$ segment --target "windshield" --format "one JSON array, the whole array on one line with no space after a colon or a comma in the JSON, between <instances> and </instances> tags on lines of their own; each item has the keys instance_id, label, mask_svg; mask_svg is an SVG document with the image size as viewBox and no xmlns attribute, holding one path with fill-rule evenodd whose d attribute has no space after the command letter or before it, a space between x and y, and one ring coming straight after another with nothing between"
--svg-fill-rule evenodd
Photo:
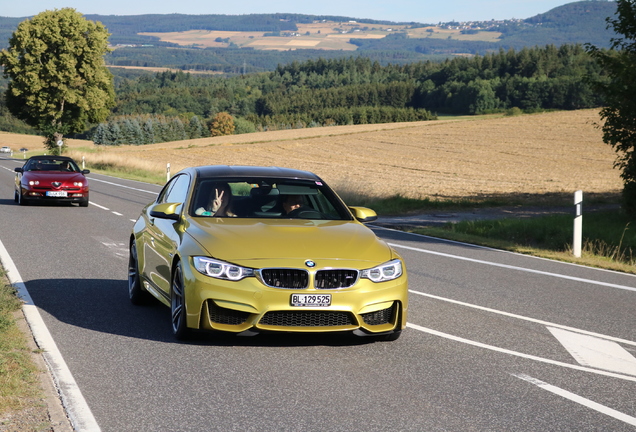
<instances>
[{"instance_id":1,"label":"windshield","mask_svg":"<svg viewBox=\"0 0 636 432\"><path fill-rule=\"evenodd\" d=\"M312 219L335 220L352 220L351 215L345 206L332 190L322 182L318 181L279 179L209 179L199 179L195 187L190 212L191 216L212 217Z\"/></svg>"},{"instance_id":2,"label":"windshield","mask_svg":"<svg viewBox=\"0 0 636 432\"><path fill-rule=\"evenodd\" d=\"M59 159L52 158L48 159L33 159L28 161L24 167L24 171L47 171L70 172L80 172L79 168L74 161L66 159Z\"/></svg>"}]
</instances>

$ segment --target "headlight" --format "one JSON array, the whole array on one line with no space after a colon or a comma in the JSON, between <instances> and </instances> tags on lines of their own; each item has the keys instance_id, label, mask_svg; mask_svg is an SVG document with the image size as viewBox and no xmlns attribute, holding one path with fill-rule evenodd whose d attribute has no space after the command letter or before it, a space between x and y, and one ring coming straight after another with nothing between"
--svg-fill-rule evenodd
<instances>
[{"instance_id":1,"label":"headlight","mask_svg":"<svg viewBox=\"0 0 636 432\"><path fill-rule=\"evenodd\" d=\"M29 184L30 186L39 185L39 181L35 180L31 180L30 182L29 180Z\"/></svg>"},{"instance_id":2,"label":"headlight","mask_svg":"<svg viewBox=\"0 0 636 432\"><path fill-rule=\"evenodd\" d=\"M402 265L401 261L396 259L396 260L391 261L373 268L362 270L361 275L362 278L366 278L374 282L382 282L391 280L396 279L402 275Z\"/></svg>"},{"instance_id":3,"label":"headlight","mask_svg":"<svg viewBox=\"0 0 636 432\"><path fill-rule=\"evenodd\" d=\"M237 281L247 277L254 276L254 271L250 268L241 267L236 265L206 257L194 256L193 260L195 268L201 273L207 276L219 279Z\"/></svg>"},{"instance_id":4,"label":"headlight","mask_svg":"<svg viewBox=\"0 0 636 432\"><path fill-rule=\"evenodd\" d=\"M74 182L74 186L81 187L83 186L83 182Z\"/></svg>"}]
</instances>

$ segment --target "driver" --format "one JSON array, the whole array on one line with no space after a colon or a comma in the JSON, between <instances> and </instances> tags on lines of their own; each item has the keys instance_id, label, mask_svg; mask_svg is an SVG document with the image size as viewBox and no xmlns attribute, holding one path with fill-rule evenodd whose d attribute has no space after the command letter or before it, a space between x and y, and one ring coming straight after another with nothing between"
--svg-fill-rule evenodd
<instances>
[{"instance_id":1,"label":"driver","mask_svg":"<svg viewBox=\"0 0 636 432\"><path fill-rule=\"evenodd\" d=\"M285 195L282 204L284 212L286 217L294 218L297 217L303 217L301 213L314 210L312 208L305 205L304 197L301 195Z\"/></svg>"},{"instance_id":2,"label":"driver","mask_svg":"<svg viewBox=\"0 0 636 432\"><path fill-rule=\"evenodd\" d=\"M282 203L285 214L290 214L291 212L300 208L303 204L303 197L299 195L286 195Z\"/></svg>"}]
</instances>

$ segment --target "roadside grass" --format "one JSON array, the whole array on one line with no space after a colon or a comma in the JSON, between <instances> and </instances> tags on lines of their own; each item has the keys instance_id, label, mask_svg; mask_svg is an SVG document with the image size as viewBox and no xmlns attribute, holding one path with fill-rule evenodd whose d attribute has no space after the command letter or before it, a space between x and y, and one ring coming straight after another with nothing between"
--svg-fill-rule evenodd
<instances>
[{"instance_id":1,"label":"roadside grass","mask_svg":"<svg viewBox=\"0 0 636 432\"><path fill-rule=\"evenodd\" d=\"M11 428L21 412L32 409L34 404L41 404L41 392L38 375L39 371L31 357L32 353L27 344L24 333L20 330L16 322L16 315L23 304L17 297L15 289L6 282L4 270L0 267L0 430L15 430ZM45 426L38 421L38 425L29 425L36 430L44 430Z\"/></svg>"},{"instance_id":2,"label":"roadside grass","mask_svg":"<svg viewBox=\"0 0 636 432\"><path fill-rule=\"evenodd\" d=\"M77 147L65 151L63 155L72 157L78 164L82 163L84 155L90 154L90 164L86 166L87 169L107 175L156 184L164 184L166 181L166 167L156 163L137 159L131 159L121 155L109 153L108 151L101 148Z\"/></svg>"},{"instance_id":3,"label":"roadside grass","mask_svg":"<svg viewBox=\"0 0 636 432\"><path fill-rule=\"evenodd\" d=\"M355 206L361 206L370 208L380 215L402 215L424 211L439 210L466 209L480 207L497 207L501 206L519 204L519 202L514 203L510 200L502 198L466 199L453 200L447 199L443 199L437 200L428 198L420 199L409 198L400 195L396 195L387 197L371 197L352 192L345 189L337 191L339 195L348 205Z\"/></svg>"},{"instance_id":4,"label":"roadside grass","mask_svg":"<svg viewBox=\"0 0 636 432\"><path fill-rule=\"evenodd\" d=\"M429 227L410 230L416 233L495 248L552 259L629 273L636 273L636 224L619 210L583 213L583 241L581 258L573 257L572 243L573 239L573 216L560 214L526 219L511 218L482 221L467 221L447 224L443 227Z\"/></svg>"}]
</instances>

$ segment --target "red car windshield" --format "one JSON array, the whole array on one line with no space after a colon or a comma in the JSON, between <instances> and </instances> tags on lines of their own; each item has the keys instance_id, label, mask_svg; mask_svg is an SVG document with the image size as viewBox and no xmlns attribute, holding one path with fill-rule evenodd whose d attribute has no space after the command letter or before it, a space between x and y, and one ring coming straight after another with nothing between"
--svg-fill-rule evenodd
<instances>
[{"instance_id":1,"label":"red car windshield","mask_svg":"<svg viewBox=\"0 0 636 432\"><path fill-rule=\"evenodd\" d=\"M69 172L80 172L79 168L74 161L70 160L48 159L37 159L28 161L23 171L46 171Z\"/></svg>"}]
</instances>

